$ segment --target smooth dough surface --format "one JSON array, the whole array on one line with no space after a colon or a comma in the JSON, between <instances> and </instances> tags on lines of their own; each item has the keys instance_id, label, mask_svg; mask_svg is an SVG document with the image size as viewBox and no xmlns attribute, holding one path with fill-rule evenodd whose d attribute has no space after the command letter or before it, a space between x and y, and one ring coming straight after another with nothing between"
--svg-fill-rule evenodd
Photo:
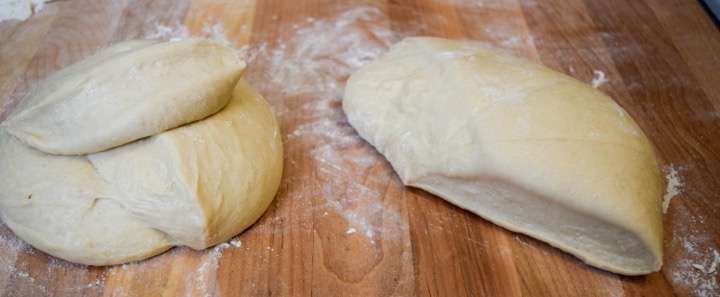
<instances>
[{"instance_id":1,"label":"smooth dough surface","mask_svg":"<svg viewBox=\"0 0 720 297\"><path fill-rule=\"evenodd\" d=\"M246 82L236 80L224 106L217 112L203 119L98 153L72 156L55 155L33 148L8 132L5 127L0 127L0 212L0 218L15 234L35 247L50 254L73 262L92 265L110 265L143 259L160 253L177 244L202 249L229 239L248 227L262 215L272 201L279 186L282 171L283 153L278 124L267 102ZM39 118L57 116L55 112L35 115ZM142 45L146 42L132 42L114 47ZM171 110L176 106L171 101L164 108Z\"/></svg>"},{"instance_id":2,"label":"smooth dough surface","mask_svg":"<svg viewBox=\"0 0 720 297\"><path fill-rule=\"evenodd\" d=\"M109 188L86 158L73 156L51 156L31 148L0 129L0 193L0 218L15 234L33 246L49 254L77 263L101 265L106 264L116 264L138 260L158 254L172 247L172 240L159 231L149 228L123 208L122 204L115 200L107 199Z\"/></svg>"},{"instance_id":3,"label":"smooth dough surface","mask_svg":"<svg viewBox=\"0 0 720 297\"><path fill-rule=\"evenodd\" d=\"M227 104L236 83L245 67L245 63L236 57L233 50L203 39L191 39L174 42L159 42L145 40L124 42L105 49L90 57L56 72L26 96L15 110L3 124L10 133L36 149L53 154L75 155L99 152L120 145L204 118L216 112Z\"/></svg>"},{"instance_id":4,"label":"smooth dough surface","mask_svg":"<svg viewBox=\"0 0 720 297\"><path fill-rule=\"evenodd\" d=\"M592 266L623 274L636 275L658 271L662 265L661 178L652 144L629 115L609 97L597 90L568 76L523 59L514 57L480 44L425 37L403 39L382 57L351 75L346 88L343 107L351 125L389 161L405 184L426 190L508 229L535 237L576 256Z\"/></svg>"}]
</instances>

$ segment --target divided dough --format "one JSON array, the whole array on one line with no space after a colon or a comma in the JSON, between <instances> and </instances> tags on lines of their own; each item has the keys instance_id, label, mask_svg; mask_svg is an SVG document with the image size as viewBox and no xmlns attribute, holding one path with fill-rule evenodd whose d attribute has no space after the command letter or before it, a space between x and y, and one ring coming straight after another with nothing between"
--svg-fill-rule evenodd
<instances>
[{"instance_id":1,"label":"divided dough","mask_svg":"<svg viewBox=\"0 0 720 297\"><path fill-rule=\"evenodd\" d=\"M143 40L125 42L109 47L90 57L55 73L21 102L15 112L4 124L9 132L34 148L51 154L86 154L104 150L203 118L216 112L228 103L233 89L246 64L236 57L233 50L205 40L191 40L176 42L159 42Z\"/></svg>"},{"instance_id":2,"label":"divided dough","mask_svg":"<svg viewBox=\"0 0 720 297\"><path fill-rule=\"evenodd\" d=\"M659 270L662 264L661 179L654 151L650 142L630 116L610 98L599 91L572 78L526 60L510 56L479 44L458 42L435 38L408 38L394 46L387 54L357 71L348 81L343 106L350 122L359 134L387 158L405 184L426 190L508 229L535 237L574 255L591 265L614 272L631 275L644 274Z\"/></svg>"},{"instance_id":3,"label":"divided dough","mask_svg":"<svg viewBox=\"0 0 720 297\"><path fill-rule=\"evenodd\" d=\"M245 66L231 50L205 40L189 40L167 43L132 41L113 46L52 76L18 106L0 129L0 218L17 235L35 247L52 255L74 262L93 265L117 264L151 257L177 244L202 249L230 239L256 221L270 204L278 188L282 172L282 145L278 125L269 105L250 85L238 78ZM82 155L54 155L50 153L86 154Z\"/></svg>"}]
</instances>

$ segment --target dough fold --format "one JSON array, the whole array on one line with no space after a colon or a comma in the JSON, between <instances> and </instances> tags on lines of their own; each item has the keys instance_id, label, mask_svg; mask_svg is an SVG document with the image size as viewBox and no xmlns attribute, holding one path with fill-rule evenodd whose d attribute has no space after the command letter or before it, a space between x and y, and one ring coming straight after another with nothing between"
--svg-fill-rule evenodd
<instances>
[{"instance_id":1,"label":"dough fold","mask_svg":"<svg viewBox=\"0 0 720 297\"><path fill-rule=\"evenodd\" d=\"M526 60L508 55L482 44L458 42L436 38L418 37L405 39L376 61L364 66L350 77L345 92L343 107L351 125L390 162L405 184L426 190L508 229L535 237L572 254L593 266L622 274L637 275L659 270L662 263L661 178L652 144L629 115L611 99L599 91L570 77Z\"/></svg>"},{"instance_id":2,"label":"dough fold","mask_svg":"<svg viewBox=\"0 0 720 297\"><path fill-rule=\"evenodd\" d=\"M206 89L187 93L192 100L184 103L182 94L156 102L158 106L121 121L130 121L128 129L152 134L140 140L116 142L112 148L89 154L75 155L55 155L35 148L24 141L21 134L12 134L13 125L0 125L0 205L0 218L19 237L46 253L77 263L92 265L109 265L144 259L160 253L178 244L197 249L203 249L227 240L241 232L259 219L272 201L279 187L283 166L283 150L278 124L268 103L249 84L234 74L207 84L195 84L183 79L179 82ZM45 104L41 102L20 103L20 114L30 109L33 117L23 118L23 127L42 127L37 122L50 123L54 117L74 120L74 115L63 114L62 106L77 106L81 97L92 101L89 97L58 96L54 93L68 88L75 80L52 79L43 86L56 85L48 89L40 89L57 109L34 108ZM157 43L143 41L131 41L111 47L80 63L83 67L72 66L61 71L69 74L86 68L92 73L99 67L117 62L118 56L138 51L141 57ZM159 131L132 126L150 123L161 110L186 114L173 115L177 127ZM190 41L207 49L181 59L202 59L226 50L206 41ZM175 83L154 77L158 93L172 93ZM244 63L236 60L217 61L218 71L223 72ZM78 121L82 131L98 130L97 123ZM99 110L110 110L118 102L104 101L95 107ZM136 100L122 91L115 101ZM206 65L197 65L209 76L215 76ZM158 61L168 61L167 57L157 52ZM164 48L169 55L176 55L176 49ZM113 117L106 118L107 125L115 125ZM232 85L229 91L221 90L226 84ZM70 136L76 135L71 131L60 131ZM193 72L179 65L181 71ZM99 138L113 136L97 134ZM55 147L70 147L62 143Z\"/></svg>"},{"instance_id":3,"label":"dough fold","mask_svg":"<svg viewBox=\"0 0 720 297\"><path fill-rule=\"evenodd\" d=\"M105 49L90 57L59 71L52 75L21 101L19 105L3 124L10 133L29 145L41 151L52 154L75 155L94 153L114 147L204 118L216 112L227 104L236 83L245 67L245 63L236 57L233 50L203 39L192 39L175 42L133 41L121 43Z\"/></svg>"},{"instance_id":4,"label":"dough fold","mask_svg":"<svg viewBox=\"0 0 720 297\"><path fill-rule=\"evenodd\" d=\"M15 234L36 248L57 257L78 263L98 265L123 263L143 259L160 253L172 247L171 239L160 232L148 227L128 212L116 201L107 198L109 187L97 174L91 163L85 157L69 156L51 156L29 147L0 129L0 189L0 218Z\"/></svg>"}]
</instances>

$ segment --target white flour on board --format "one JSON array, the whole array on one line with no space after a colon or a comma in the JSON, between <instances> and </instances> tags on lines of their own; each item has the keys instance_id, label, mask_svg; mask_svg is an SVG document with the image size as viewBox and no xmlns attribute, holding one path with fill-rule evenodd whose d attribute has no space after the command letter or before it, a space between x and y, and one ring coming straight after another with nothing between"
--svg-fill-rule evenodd
<instances>
[{"instance_id":1,"label":"white flour on board","mask_svg":"<svg viewBox=\"0 0 720 297\"><path fill-rule=\"evenodd\" d=\"M59 293L62 295L72 296L77 295L81 292L88 292L88 290L100 290L105 282L105 275L94 276L86 266L72 264L49 256L49 258L46 270L31 270L26 267L28 263L21 261L16 261L18 257L35 254L35 250L28 245L12 235L9 236L0 236L0 282L11 284L9 294L13 295L12 289L17 286L23 293L40 296L49 295L52 291L45 285L58 275L64 275L68 270L72 271L74 277L65 279L65 286Z\"/></svg>"},{"instance_id":2,"label":"white flour on board","mask_svg":"<svg viewBox=\"0 0 720 297\"><path fill-rule=\"evenodd\" d=\"M144 35L146 39L165 39L171 41L176 41L196 37L204 37L215 41L225 46L233 47L232 43L228 40L222 23L205 23L202 29L202 31L197 34L191 33L187 27L177 22L171 25L167 25L156 22L154 24L154 30Z\"/></svg>"},{"instance_id":3,"label":"white flour on board","mask_svg":"<svg viewBox=\"0 0 720 297\"><path fill-rule=\"evenodd\" d=\"M609 81L606 77L606 75L603 71L599 70L593 70L593 78L591 82L591 84L593 88L597 88L602 85Z\"/></svg>"},{"instance_id":4,"label":"white flour on board","mask_svg":"<svg viewBox=\"0 0 720 297\"><path fill-rule=\"evenodd\" d=\"M186 290L186 296L199 296L206 297L217 296L217 288L214 286L210 288L211 284L216 284L218 266L224 250L233 247L238 247L234 244L226 243L222 243L217 245L205 253L202 257L199 265L194 272L186 277L186 283L191 285L190 289Z\"/></svg>"},{"instance_id":5,"label":"white flour on board","mask_svg":"<svg viewBox=\"0 0 720 297\"><path fill-rule=\"evenodd\" d=\"M145 37L147 39L166 39L172 41L180 40L192 37L187 27L183 26L178 22L170 26L155 22L154 26L154 30L146 34Z\"/></svg>"},{"instance_id":6,"label":"white flour on board","mask_svg":"<svg viewBox=\"0 0 720 297\"><path fill-rule=\"evenodd\" d=\"M666 213L670 203L672 199L676 196L680 194L684 186L684 184L679 174L678 168L672 164L664 167L663 171L666 175L666 192L663 197L662 209L663 213Z\"/></svg>"},{"instance_id":7,"label":"white flour on board","mask_svg":"<svg viewBox=\"0 0 720 297\"><path fill-rule=\"evenodd\" d=\"M12 236L8 237L4 236L0 236L0 249L2 249L0 260L0 280L5 283L10 282L13 277L17 281L22 282L30 288L32 292L47 293L47 289L36 281L35 277L31 275L15 265L15 260L19 254L31 252L32 250L27 244Z\"/></svg>"},{"instance_id":8,"label":"white flour on board","mask_svg":"<svg viewBox=\"0 0 720 297\"><path fill-rule=\"evenodd\" d=\"M676 224L673 232L672 245L679 246L678 251L678 260L673 263L667 263L665 268L670 270L673 283L687 290L692 296L699 297L709 297L720 296L720 285L718 281L720 268L720 252L713 238L704 232L698 231L706 223L703 217L688 212L683 208L678 208L679 215L686 217L689 221L685 224Z\"/></svg>"},{"instance_id":9,"label":"white flour on board","mask_svg":"<svg viewBox=\"0 0 720 297\"><path fill-rule=\"evenodd\" d=\"M0 22L7 20L17 20L21 21L25 20L34 14L38 13L44 6L46 1L44 0L0 0Z\"/></svg>"},{"instance_id":10,"label":"white flour on board","mask_svg":"<svg viewBox=\"0 0 720 297\"><path fill-rule=\"evenodd\" d=\"M683 218L682 223L674 222L671 227L673 233L670 245L674 254L667 256L676 260L665 264L662 270L669 271L674 286L682 287L689 292L691 296L700 297L707 297L720 296L720 286L718 282L720 266L720 250L706 226L706 220L702 215L690 212L686 207L674 207L674 216ZM667 210L672 198L682 193L685 184L680 174L686 167L670 164L663 167L663 172L666 178L666 192L663 198L663 213Z\"/></svg>"},{"instance_id":11,"label":"white flour on board","mask_svg":"<svg viewBox=\"0 0 720 297\"><path fill-rule=\"evenodd\" d=\"M288 40L279 42L279 46L269 52L267 82L274 88L281 88L287 97L303 96L313 98L298 110L279 106L280 117L301 115L305 119L286 135L290 141L299 140L312 143L309 155L313 158L322 190L318 195L325 199L325 205L341 216L348 223L346 234L364 234L373 245L381 234L386 239L396 238L402 229L407 228L406 223L395 210L385 207L380 193L361 182L357 172L363 172L383 161L378 154L356 149L365 145L348 123L341 109L341 100L344 88L344 81L359 67L373 60L387 50L392 41L392 32L380 25L382 13L377 7L361 6L344 11L334 18L310 20L298 25ZM386 222L380 225L374 218L382 217Z\"/></svg>"},{"instance_id":12,"label":"white flour on board","mask_svg":"<svg viewBox=\"0 0 720 297\"><path fill-rule=\"evenodd\" d=\"M252 48L247 45L237 48L227 35L224 27L222 23L215 23L209 22L204 24L201 32L191 33L189 29L178 21L171 24L163 24L159 22L155 22L153 26L153 30L143 35L147 39L161 39L171 41L176 41L196 37L203 37L217 42L225 46L231 47L236 49L239 56L244 59L246 63L250 64L259 53L265 53L267 45L265 44ZM241 31L248 30L243 24Z\"/></svg>"}]
</instances>

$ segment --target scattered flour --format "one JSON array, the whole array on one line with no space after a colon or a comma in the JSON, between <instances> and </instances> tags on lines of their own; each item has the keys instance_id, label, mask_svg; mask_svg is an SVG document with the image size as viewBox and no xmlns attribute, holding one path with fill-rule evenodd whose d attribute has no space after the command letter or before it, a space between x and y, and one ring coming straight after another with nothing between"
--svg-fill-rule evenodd
<instances>
[{"instance_id":1,"label":"scattered flour","mask_svg":"<svg viewBox=\"0 0 720 297\"><path fill-rule=\"evenodd\" d=\"M177 41L194 37L204 37L215 41L225 46L234 47L233 43L227 38L224 27L222 23L206 23L204 24L201 32L191 33L189 29L181 23L177 22L169 25L165 25L155 21L154 30L144 35L146 39L163 39L171 41Z\"/></svg>"},{"instance_id":2,"label":"scattered flour","mask_svg":"<svg viewBox=\"0 0 720 297\"><path fill-rule=\"evenodd\" d=\"M477 29L482 30L486 36L485 38L485 42L490 42L491 47L498 47L520 56L526 56L532 59L536 53L525 51L528 49L534 49L535 39L530 32L519 31L515 24L504 22L498 22L496 23L484 23L482 27Z\"/></svg>"},{"instance_id":3,"label":"scattered flour","mask_svg":"<svg viewBox=\"0 0 720 297\"><path fill-rule=\"evenodd\" d=\"M217 23L212 25L206 24L203 27L202 32L211 39L216 41L221 44L227 47L234 47L233 43L229 41L226 35L224 27L222 23Z\"/></svg>"},{"instance_id":4,"label":"scattered flour","mask_svg":"<svg viewBox=\"0 0 720 297\"><path fill-rule=\"evenodd\" d=\"M699 264L697 263L692 263L691 266L705 274L714 274L717 270L718 266L720 263L720 254L716 249L711 249L711 255L706 259L702 261L704 262Z\"/></svg>"},{"instance_id":5,"label":"scattered flour","mask_svg":"<svg viewBox=\"0 0 720 297\"><path fill-rule=\"evenodd\" d=\"M4 226L0 225L0 233L8 235L0 235L0 283L13 284L6 287L6 295L13 296L17 294L12 290L18 290L24 294L39 296L48 296L54 291L46 286L58 275L73 274L72 278L65 278L65 286L61 291L62 295L72 296L81 295L80 292L86 293L99 294L105 282L105 274L95 275L85 266L72 264L49 256L47 267L45 270L30 269L29 264L18 259L37 253L31 247L17 238Z\"/></svg>"},{"instance_id":6,"label":"scattered flour","mask_svg":"<svg viewBox=\"0 0 720 297\"><path fill-rule=\"evenodd\" d=\"M222 23L205 23L201 32L191 32L186 26L177 21L167 25L155 21L153 30L143 35L147 39L161 39L171 41L177 41L194 37L203 37L217 42L225 46L236 49L239 56L244 59L246 63L250 64L258 54L267 52L267 44L262 44L252 48L248 45L244 45L240 47L236 47L234 43L229 38ZM247 30L244 25L242 30Z\"/></svg>"},{"instance_id":7,"label":"scattered flour","mask_svg":"<svg viewBox=\"0 0 720 297\"><path fill-rule=\"evenodd\" d=\"M145 35L145 38L150 39L166 39L172 41L180 40L190 38L191 35L188 28L178 22L175 25L169 26L164 25L158 22L156 22L154 26L154 30Z\"/></svg>"},{"instance_id":8,"label":"scattered flour","mask_svg":"<svg viewBox=\"0 0 720 297\"><path fill-rule=\"evenodd\" d=\"M253 68L245 76L271 103L283 126L288 172L299 169L296 164L305 164L304 173L314 176L311 181L294 183L304 188L300 195L285 196L281 199L308 206L300 215L306 218L298 222L304 226L329 226L313 230L322 238L318 244L342 245L366 251L367 258L362 260L338 256L343 253L328 253L323 256L328 261L343 264L330 268L332 273L341 273L337 269L352 271L352 282L382 282L382 275L371 273L374 263L386 263L382 256L391 253L399 256L390 261L410 263L412 259L410 242L406 239L408 223L396 204L397 200L385 198L385 192L400 184L388 163L365 142L361 139L349 124L342 110L342 100L345 82L356 69L382 55L399 37L390 32L388 20L380 8L370 5L345 8L332 16L301 20L293 25L285 26L277 39L269 41L269 50L257 50ZM396 292L412 292L414 273L412 265L403 265L401 276L397 281Z\"/></svg>"},{"instance_id":9,"label":"scattered flour","mask_svg":"<svg viewBox=\"0 0 720 297\"><path fill-rule=\"evenodd\" d=\"M678 168L673 165L668 165L663 168L663 171L666 175L666 192L663 197L663 201L662 206L663 213L666 213L670 203L673 198L681 193L684 186L682 179L679 174Z\"/></svg>"},{"instance_id":10,"label":"scattered flour","mask_svg":"<svg viewBox=\"0 0 720 297\"><path fill-rule=\"evenodd\" d=\"M368 6L363 6L350 9L331 19L319 19L299 24L287 40L277 40L277 46L271 51L268 61L270 70L267 77L272 85L280 87L290 96L303 94L316 96L321 100L339 99L342 95L344 80L356 69L383 53L391 43L392 32L376 23L377 19L382 16L382 12L377 8Z\"/></svg>"},{"instance_id":11,"label":"scattered flour","mask_svg":"<svg viewBox=\"0 0 720 297\"><path fill-rule=\"evenodd\" d=\"M289 130L286 136L290 149L310 146L309 151L316 168L320 191L317 195L325 199L323 216L327 216L328 210L346 220L348 229L364 235L374 244L379 236L396 236L402 228L407 228L406 223L395 210L385 207L382 200L382 195L362 181L358 180L358 175L383 162L381 157L362 148L367 146L348 123L341 108L345 80L358 68L384 53L393 41L393 33L383 25L383 12L374 6L361 6L348 9L331 18L312 18L296 23L288 37L277 40L273 49L258 56L256 60L267 67L257 80L259 88L267 90L282 90L282 100L271 100L280 118L294 119L298 124ZM304 102L297 108L286 107L286 102L294 98L300 99Z\"/></svg>"},{"instance_id":12,"label":"scattered flour","mask_svg":"<svg viewBox=\"0 0 720 297\"><path fill-rule=\"evenodd\" d=\"M236 248L241 248L242 246L242 242L239 238L235 238L229 242L230 245Z\"/></svg>"},{"instance_id":13,"label":"scattered flour","mask_svg":"<svg viewBox=\"0 0 720 297\"><path fill-rule=\"evenodd\" d=\"M0 22L7 20L25 20L34 14L38 13L44 6L46 1L44 0L0 0Z\"/></svg>"},{"instance_id":14,"label":"scattered flour","mask_svg":"<svg viewBox=\"0 0 720 297\"><path fill-rule=\"evenodd\" d=\"M720 254L717 248L712 246L709 240L702 240L699 244L690 239L686 239L683 243L683 256L678 262L672 273L672 280L676 283L687 288L695 297L705 297L720 296L720 286L718 282L718 271L720 264ZM701 244L706 246L701 248Z\"/></svg>"},{"instance_id":15,"label":"scattered flour","mask_svg":"<svg viewBox=\"0 0 720 297\"><path fill-rule=\"evenodd\" d=\"M14 278L19 282L23 283L30 288L31 292L38 293L47 294L47 288L37 281L35 277L27 272L14 263L18 255L31 252L32 250L29 245L11 235L12 236L0 236L0 247L2 251L0 254L0 281L7 282Z\"/></svg>"},{"instance_id":16,"label":"scattered flour","mask_svg":"<svg viewBox=\"0 0 720 297\"><path fill-rule=\"evenodd\" d=\"M720 296L719 274L720 266L720 249L707 221L703 216L684 207L675 207L674 212L674 217L681 217L683 221L673 221L669 227L673 233L669 246L667 258L673 259L664 265L663 270L671 279L674 287L679 290L685 290L689 296L702 297L709 297Z\"/></svg>"},{"instance_id":17,"label":"scattered flour","mask_svg":"<svg viewBox=\"0 0 720 297\"><path fill-rule=\"evenodd\" d=\"M188 297L194 291L201 296L206 297L215 296L216 289L209 286L216 283L217 270L219 265L219 261L222 256L223 251L231 246L227 243L221 243L205 253L202 257L199 265L195 272L189 275L188 278L187 283L192 283L193 290L187 290Z\"/></svg>"},{"instance_id":18,"label":"scattered flour","mask_svg":"<svg viewBox=\"0 0 720 297\"><path fill-rule=\"evenodd\" d=\"M593 78L591 82L591 84L593 88L597 88L602 85L609 81L606 77L606 75L603 71L599 70L593 70Z\"/></svg>"},{"instance_id":19,"label":"scattered flour","mask_svg":"<svg viewBox=\"0 0 720 297\"><path fill-rule=\"evenodd\" d=\"M242 244L239 238L235 238L228 242L219 244L208 251L205 251L203 256L202 256L198 266L194 272L186 277L186 282L190 289L185 292L187 296L200 296L205 297L218 296L217 279L217 271L219 266L219 262L223 255L224 251L230 248L241 248Z\"/></svg>"},{"instance_id":20,"label":"scattered flour","mask_svg":"<svg viewBox=\"0 0 720 297\"><path fill-rule=\"evenodd\" d=\"M521 41L520 37L516 36L511 36L513 37L510 37L501 41L501 44L505 47L510 47L517 46L520 42Z\"/></svg>"}]
</instances>

